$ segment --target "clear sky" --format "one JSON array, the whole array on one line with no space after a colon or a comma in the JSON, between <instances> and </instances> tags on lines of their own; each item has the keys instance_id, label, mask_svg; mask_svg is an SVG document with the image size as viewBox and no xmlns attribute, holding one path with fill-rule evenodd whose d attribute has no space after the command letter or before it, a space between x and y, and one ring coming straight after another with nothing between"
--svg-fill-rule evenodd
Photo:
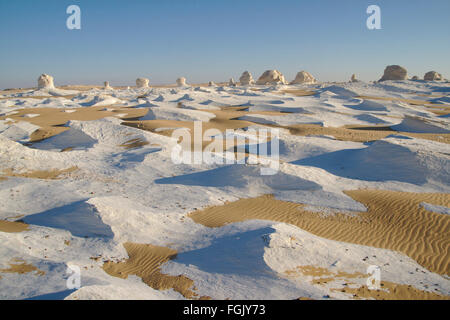
<instances>
[{"instance_id":1,"label":"clear sky","mask_svg":"<svg viewBox=\"0 0 450 320\"><path fill-rule=\"evenodd\" d=\"M134 85L136 77L148 77L151 83L174 83L177 77L185 76L189 82L225 81L232 77L237 80L243 71L249 70L256 79L265 69L278 69L291 81L300 70L308 71L321 81L347 81L353 72L362 80L379 80L386 65L399 64L407 68L410 75L422 76L426 72L434 69L450 79L450 0L316 0L162 0L158 1L148 0L38 0L0 0L0 88L36 86L38 76L43 72L54 76L56 85L71 84L99 84L108 79L112 85ZM367 6L376 3L381 9L382 30L368 30L366 26ZM66 26L67 14L66 9L71 3L81 7L81 30L68 30Z\"/></svg>"}]
</instances>

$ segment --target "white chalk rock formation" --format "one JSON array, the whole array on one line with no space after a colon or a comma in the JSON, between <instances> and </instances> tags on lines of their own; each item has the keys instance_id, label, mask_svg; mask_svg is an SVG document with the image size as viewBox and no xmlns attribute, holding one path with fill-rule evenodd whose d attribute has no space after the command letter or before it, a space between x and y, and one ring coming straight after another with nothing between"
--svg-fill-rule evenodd
<instances>
[{"instance_id":1,"label":"white chalk rock formation","mask_svg":"<svg viewBox=\"0 0 450 320\"><path fill-rule=\"evenodd\" d=\"M350 83L351 82L358 82L358 79L356 78L356 74L353 74L351 77Z\"/></svg>"},{"instance_id":2,"label":"white chalk rock formation","mask_svg":"<svg viewBox=\"0 0 450 320\"><path fill-rule=\"evenodd\" d=\"M414 81L420 80L419 79L419 77L418 76L414 76L410 79Z\"/></svg>"},{"instance_id":3,"label":"white chalk rock formation","mask_svg":"<svg viewBox=\"0 0 450 320\"><path fill-rule=\"evenodd\" d=\"M136 80L136 84L137 88L148 88L149 86L149 79L145 78L137 78Z\"/></svg>"},{"instance_id":4,"label":"white chalk rock formation","mask_svg":"<svg viewBox=\"0 0 450 320\"><path fill-rule=\"evenodd\" d=\"M104 84L104 89L107 90L113 90L113 88L111 87L109 82L107 81L105 81Z\"/></svg>"},{"instance_id":5,"label":"white chalk rock formation","mask_svg":"<svg viewBox=\"0 0 450 320\"><path fill-rule=\"evenodd\" d=\"M251 74L247 71L246 71L244 72L243 72L239 80L240 84L244 86L249 85L251 85L255 83L255 82Z\"/></svg>"},{"instance_id":6,"label":"white chalk rock formation","mask_svg":"<svg viewBox=\"0 0 450 320\"><path fill-rule=\"evenodd\" d=\"M230 78L228 85L231 87L235 87L236 85L236 83L233 78Z\"/></svg>"},{"instance_id":7,"label":"white chalk rock formation","mask_svg":"<svg viewBox=\"0 0 450 320\"><path fill-rule=\"evenodd\" d=\"M289 84L312 84L317 82L317 81L309 72L303 71L301 71L297 73L296 78Z\"/></svg>"},{"instance_id":8,"label":"white chalk rock formation","mask_svg":"<svg viewBox=\"0 0 450 320\"><path fill-rule=\"evenodd\" d=\"M54 88L54 84L53 80L54 80L52 76L46 74L42 74L38 79L38 89L49 88Z\"/></svg>"},{"instance_id":9,"label":"white chalk rock formation","mask_svg":"<svg viewBox=\"0 0 450 320\"><path fill-rule=\"evenodd\" d=\"M431 72L427 72L424 76L424 80L427 81L442 81L443 79L442 75L440 74L435 71L429 71Z\"/></svg>"},{"instance_id":10,"label":"white chalk rock formation","mask_svg":"<svg viewBox=\"0 0 450 320\"><path fill-rule=\"evenodd\" d=\"M213 81L209 81L208 86L211 87L216 86L216 85Z\"/></svg>"},{"instance_id":11,"label":"white chalk rock formation","mask_svg":"<svg viewBox=\"0 0 450 320\"><path fill-rule=\"evenodd\" d=\"M267 70L260 76L256 83L257 85L276 84L287 84L287 83L282 73L277 70Z\"/></svg>"},{"instance_id":12,"label":"white chalk rock formation","mask_svg":"<svg viewBox=\"0 0 450 320\"><path fill-rule=\"evenodd\" d=\"M186 78L185 77L181 77L177 79L176 82L177 86L180 87L187 86L186 82Z\"/></svg>"},{"instance_id":13,"label":"white chalk rock formation","mask_svg":"<svg viewBox=\"0 0 450 320\"><path fill-rule=\"evenodd\" d=\"M395 80L406 80L407 78L407 70L404 68L398 65L390 65L385 68L383 77L378 81Z\"/></svg>"}]
</instances>

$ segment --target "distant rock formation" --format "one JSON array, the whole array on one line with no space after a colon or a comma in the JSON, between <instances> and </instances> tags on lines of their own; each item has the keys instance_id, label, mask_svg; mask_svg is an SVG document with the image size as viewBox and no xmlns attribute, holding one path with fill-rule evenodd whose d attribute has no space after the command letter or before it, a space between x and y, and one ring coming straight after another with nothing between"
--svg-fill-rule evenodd
<instances>
[{"instance_id":1,"label":"distant rock formation","mask_svg":"<svg viewBox=\"0 0 450 320\"><path fill-rule=\"evenodd\" d=\"M255 83L255 82L251 74L247 71L246 71L244 72L243 72L239 80L240 84L244 86L249 85L251 85Z\"/></svg>"},{"instance_id":2,"label":"distant rock formation","mask_svg":"<svg viewBox=\"0 0 450 320\"><path fill-rule=\"evenodd\" d=\"M260 76L256 83L257 85L276 84L287 84L287 83L282 73L277 70L267 70Z\"/></svg>"},{"instance_id":3,"label":"distant rock formation","mask_svg":"<svg viewBox=\"0 0 450 320\"><path fill-rule=\"evenodd\" d=\"M427 72L424 76L424 80L427 81L442 81L443 79L442 75L440 74L435 71L429 71L431 72Z\"/></svg>"},{"instance_id":4,"label":"distant rock formation","mask_svg":"<svg viewBox=\"0 0 450 320\"><path fill-rule=\"evenodd\" d=\"M308 72L304 71L299 71L301 72L298 72L295 78L290 84L312 84L317 82L315 78Z\"/></svg>"},{"instance_id":5,"label":"distant rock formation","mask_svg":"<svg viewBox=\"0 0 450 320\"><path fill-rule=\"evenodd\" d=\"M107 81L105 81L104 84L104 89L107 90L113 90L113 88L111 87L109 82Z\"/></svg>"},{"instance_id":6,"label":"distant rock formation","mask_svg":"<svg viewBox=\"0 0 450 320\"><path fill-rule=\"evenodd\" d=\"M356 78L356 74L353 74L351 77L350 82L357 82L360 81Z\"/></svg>"},{"instance_id":7,"label":"distant rock formation","mask_svg":"<svg viewBox=\"0 0 450 320\"><path fill-rule=\"evenodd\" d=\"M208 86L211 87L216 86L216 85L213 81L209 81Z\"/></svg>"},{"instance_id":8,"label":"distant rock formation","mask_svg":"<svg viewBox=\"0 0 450 320\"><path fill-rule=\"evenodd\" d=\"M181 77L177 79L176 82L177 86L180 87L187 86L186 79L185 77Z\"/></svg>"},{"instance_id":9,"label":"distant rock formation","mask_svg":"<svg viewBox=\"0 0 450 320\"><path fill-rule=\"evenodd\" d=\"M231 87L235 87L236 85L236 83L233 78L230 78L228 85Z\"/></svg>"},{"instance_id":10,"label":"distant rock formation","mask_svg":"<svg viewBox=\"0 0 450 320\"><path fill-rule=\"evenodd\" d=\"M418 76L414 76L410 79L414 81L420 80L419 79L419 77Z\"/></svg>"},{"instance_id":11,"label":"distant rock formation","mask_svg":"<svg viewBox=\"0 0 450 320\"><path fill-rule=\"evenodd\" d=\"M149 79L145 78L137 78L136 81L136 86L139 88L145 88L149 87Z\"/></svg>"},{"instance_id":12,"label":"distant rock formation","mask_svg":"<svg viewBox=\"0 0 450 320\"><path fill-rule=\"evenodd\" d=\"M404 68L398 65L390 65L385 68L383 77L378 81L395 80L406 80L407 78L407 70Z\"/></svg>"},{"instance_id":13,"label":"distant rock formation","mask_svg":"<svg viewBox=\"0 0 450 320\"><path fill-rule=\"evenodd\" d=\"M49 88L54 88L54 84L53 80L54 80L52 76L46 74L42 74L38 79L38 89Z\"/></svg>"}]
</instances>

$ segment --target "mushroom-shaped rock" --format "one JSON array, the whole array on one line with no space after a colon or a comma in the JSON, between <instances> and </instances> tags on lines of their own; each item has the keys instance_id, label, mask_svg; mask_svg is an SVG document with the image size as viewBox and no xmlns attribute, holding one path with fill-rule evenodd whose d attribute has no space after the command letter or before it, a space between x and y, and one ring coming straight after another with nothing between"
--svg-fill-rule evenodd
<instances>
[{"instance_id":1,"label":"mushroom-shaped rock","mask_svg":"<svg viewBox=\"0 0 450 320\"><path fill-rule=\"evenodd\" d=\"M260 76L256 83L257 85L276 84L285 84L287 83L282 73L277 70L267 70Z\"/></svg>"},{"instance_id":2,"label":"mushroom-shaped rock","mask_svg":"<svg viewBox=\"0 0 450 320\"><path fill-rule=\"evenodd\" d=\"M149 79L145 78L137 78L136 81L136 86L139 88L145 88L149 87Z\"/></svg>"},{"instance_id":3,"label":"mushroom-shaped rock","mask_svg":"<svg viewBox=\"0 0 450 320\"><path fill-rule=\"evenodd\" d=\"M443 76L435 71L429 71L431 72L427 72L424 76L424 80L427 81L439 81L443 80Z\"/></svg>"},{"instance_id":4,"label":"mushroom-shaped rock","mask_svg":"<svg viewBox=\"0 0 450 320\"><path fill-rule=\"evenodd\" d=\"M111 87L109 82L107 81L105 81L104 84L104 89L107 90L111 90L114 88Z\"/></svg>"},{"instance_id":5,"label":"mushroom-shaped rock","mask_svg":"<svg viewBox=\"0 0 450 320\"><path fill-rule=\"evenodd\" d=\"M176 82L177 86L180 87L187 86L186 82L186 78L185 77L181 77L177 79Z\"/></svg>"},{"instance_id":6,"label":"mushroom-shaped rock","mask_svg":"<svg viewBox=\"0 0 450 320\"><path fill-rule=\"evenodd\" d=\"M53 77L49 75L45 74L42 74L38 79L38 89L49 88L54 88L54 86Z\"/></svg>"},{"instance_id":7,"label":"mushroom-shaped rock","mask_svg":"<svg viewBox=\"0 0 450 320\"><path fill-rule=\"evenodd\" d=\"M231 87L235 87L236 85L236 83L233 78L230 78L228 85Z\"/></svg>"},{"instance_id":8,"label":"mushroom-shaped rock","mask_svg":"<svg viewBox=\"0 0 450 320\"><path fill-rule=\"evenodd\" d=\"M252 76L248 71L244 71L241 76L239 80L240 84L243 85L251 85L255 83L255 82Z\"/></svg>"},{"instance_id":9,"label":"mushroom-shaped rock","mask_svg":"<svg viewBox=\"0 0 450 320\"><path fill-rule=\"evenodd\" d=\"M383 77L378 81L395 80L406 80L407 78L407 70L404 68L398 65L390 65L385 68Z\"/></svg>"},{"instance_id":10,"label":"mushroom-shaped rock","mask_svg":"<svg viewBox=\"0 0 450 320\"><path fill-rule=\"evenodd\" d=\"M301 71L297 73L296 78L290 83L293 84L312 84L317 82L315 78L308 72L304 71Z\"/></svg>"}]
</instances>

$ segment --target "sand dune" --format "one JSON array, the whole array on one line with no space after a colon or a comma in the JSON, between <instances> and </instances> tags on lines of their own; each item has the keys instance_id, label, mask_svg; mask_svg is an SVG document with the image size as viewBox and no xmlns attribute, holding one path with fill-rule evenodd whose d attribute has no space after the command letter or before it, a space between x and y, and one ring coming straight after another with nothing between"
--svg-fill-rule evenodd
<instances>
[{"instance_id":1,"label":"sand dune","mask_svg":"<svg viewBox=\"0 0 450 320\"><path fill-rule=\"evenodd\" d=\"M132 139L118 146L128 149L131 149L141 147L149 144L149 142L141 138L134 138L136 139Z\"/></svg>"},{"instance_id":2,"label":"sand dune","mask_svg":"<svg viewBox=\"0 0 450 320\"><path fill-rule=\"evenodd\" d=\"M125 243L123 244L129 255L129 259L124 262L107 262L103 265L103 269L110 275L122 278L126 278L130 275L136 275L142 278L143 282L155 289L160 290L164 290L173 289L182 294L185 298L194 299L198 296L194 291L194 282L190 279L182 275L174 276L164 274L159 270L163 264L176 256L177 252L173 249L145 244ZM206 299L209 297L201 297L198 299Z\"/></svg>"},{"instance_id":3,"label":"sand dune","mask_svg":"<svg viewBox=\"0 0 450 320\"><path fill-rule=\"evenodd\" d=\"M284 273L290 278L294 278L299 274L312 277L311 283L317 285L323 285L338 282L346 284L341 288L331 288L331 291L347 293L352 299L365 299L388 300L450 300L449 296L442 295L437 292L426 291L418 289L410 285L400 284L387 281L381 281L379 290L370 289L365 285L360 285L353 280L360 279L364 281L367 279L367 274L359 273L333 272L325 268L312 266L299 266L293 270L288 270Z\"/></svg>"},{"instance_id":4,"label":"sand dune","mask_svg":"<svg viewBox=\"0 0 450 320\"><path fill-rule=\"evenodd\" d=\"M442 116L449 115L450 113L450 105L444 104L440 104L427 101L423 100L410 99L400 98L385 97L373 96L358 96L357 98L363 99L374 100L394 101L398 101L406 103L417 106L423 106L427 108L431 112L432 112L437 115Z\"/></svg>"},{"instance_id":5,"label":"sand dune","mask_svg":"<svg viewBox=\"0 0 450 320\"><path fill-rule=\"evenodd\" d=\"M16 273L20 274L29 273L35 271L36 271L36 275L42 276L45 275L45 272L40 270L36 267L32 265L27 263L21 259L15 258L9 263L10 267L6 269L0 269L0 273Z\"/></svg>"},{"instance_id":6,"label":"sand dune","mask_svg":"<svg viewBox=\"0 0 450 320\"><path fill-rule=\"evenodd\" d=\"M397 131L388 126L373 126L351 125L346 125L342 127L325 127L315 124L297 124L299 125L283 126L275 126L287 129L294 135L306 136L319 135L330 135L339 140L345 141L364 142L374 141L383 139L392 134L399 134L412 137L429 140L450 144L450 133L422 133ZM269 124L268 126L274 126Z\"/></svg>"},{"instance_id":7,"label":"sand dune","mask_svg":"<svg viewBox=\"0 0 450 320\"><path fill-rule=\"evenodd\" d=\"M229 223L254 219L261 219L288 223L319 236L330 239L388 249L403 252L431 271L448 276L450 269L450 258L447 253L450 247L450 216L436 213L425 210L419 203L423 202L446 206L450 203L450 194L438 194L397 192L381 190L358 190L345 192L351 197L367 206L368 212L359 212L357 218L339 213L333 216L323 217L314 212L304 210L304 205L276 200L273 196L267 195L250 199L243 199L217 207L211 207L193 212L188 215L195 221L209 227L219 227Z\"/></svg>"},{"instance_id":8,"label":"sand dune","mask_svg":"<svg viewBox=\"0 0 450 320\"><path fill-rule=\"evenodd\" d=\"M63 127L68 121L73 120L85 121L96 120L108 117L117 117L123 119L132 119L144 116L148 111L148 109L142 109L122 107L115 107L105 108L105 106L99 106L95 107L73 108L62 109L64 108L34 108L18 109L16 113L12 115L4 116L0 117L0 120L10 119L14 121L26 121L41 128L31 134L30 139L31 143L40 141L63 132L70 129L67 127ZM38 115L31 117L25 117L29 114Z\"/></svg>"},{"instance_id":9,"label":"sand dune","mask_svg":"<svg viewBox=\"0 0 450 320\"><path fill-rule=\"evenodd\" d=\"M0 220L0 232L15 233L21 232L24 231L29 230L29 225L22 222L14 221Z\"/></svg>"},{"instance_id":10,"label":"sand dune","mask_svg":"<svg viewBox=\"0 0 450 320\"><path fill-rule=\"evenodd\" d=\"M15 172L11 169L3 169L3 174L7 176L16 177L26 178L43 179L53 180L62 178L66 175L78 170L78 168L74 166L66 169L55 169L46 171L44 170L40 170L21 172Z\"/></svg>"}]
</instances>

